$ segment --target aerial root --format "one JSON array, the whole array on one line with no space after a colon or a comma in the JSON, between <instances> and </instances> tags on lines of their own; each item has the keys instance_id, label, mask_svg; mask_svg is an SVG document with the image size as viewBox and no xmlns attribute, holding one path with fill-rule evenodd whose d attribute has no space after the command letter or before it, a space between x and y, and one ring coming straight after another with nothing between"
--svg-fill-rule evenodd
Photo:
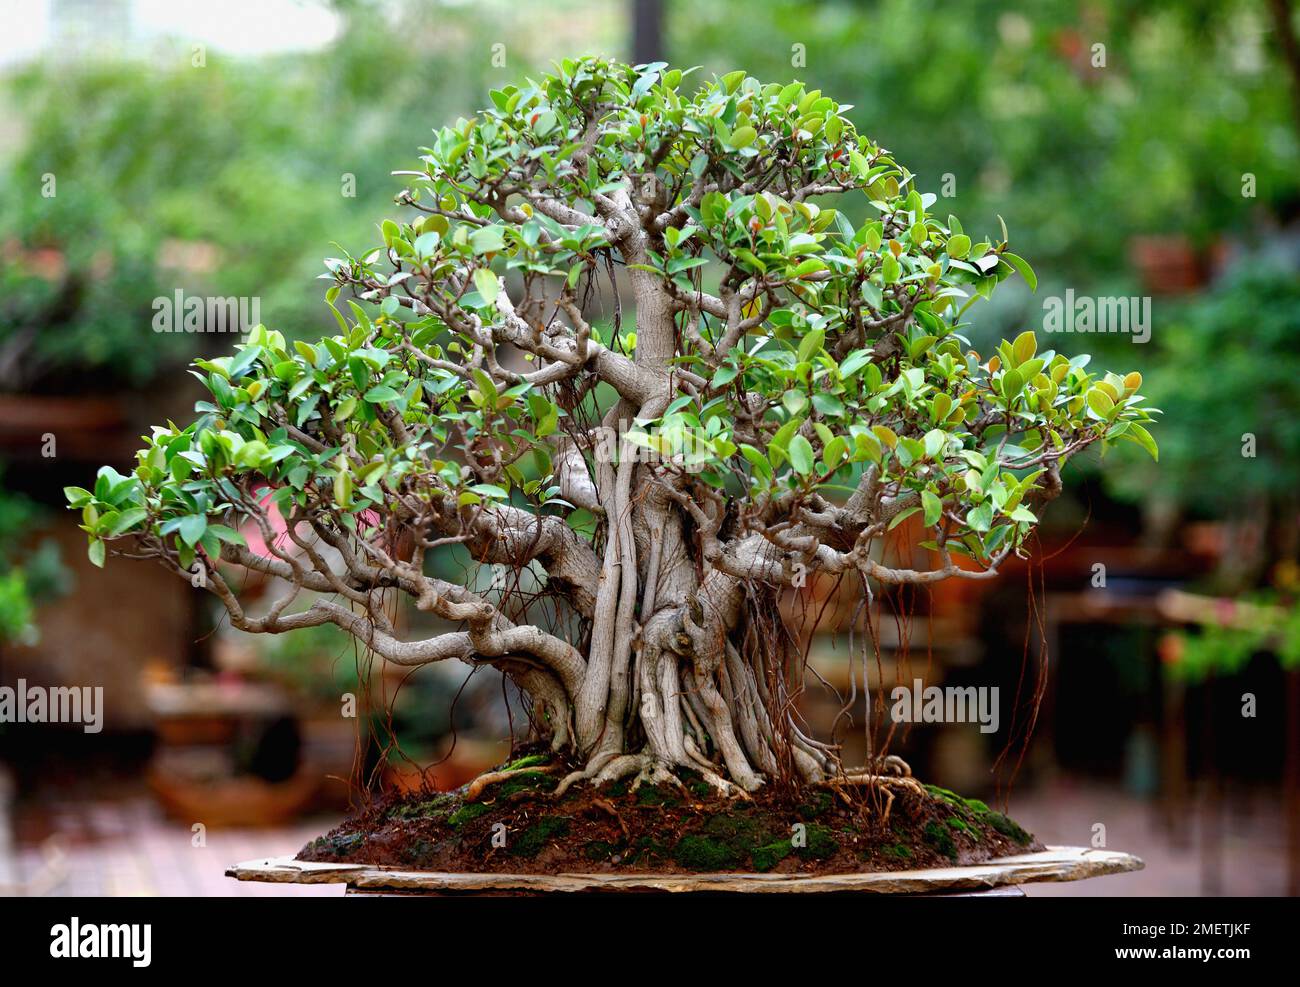
<instances>
[{"instance_id":1,"label":"aerial root","mask_svg":"<svg viewBox=\"0 0 1300 987\"><path fill-rule=\"evenodd\" d=\"M896 790L910 791L924 798L927 794L923 785L910 775L910 768L908 776L889 775L861 772L852 772L826 779L817 784L830 788L848 804L850 800L844 791L846 787L870 786L879 788L886 800L881 820L882 824L887 823L896 797Z\"/></svg>"},{"instance_id":2,"label":"aerial root","mask_svg":"<svg viewBox=\"0 0 1300 987\"><path fill-rule=\"evenodd\" d=\"M480 775L471 781L466 789L465 798L467 802L475 801L486 787L506 780L517 775L531 773L553 773L561 767L558 763L538 766L488 772Z\"/></svg>"}]
</instances>

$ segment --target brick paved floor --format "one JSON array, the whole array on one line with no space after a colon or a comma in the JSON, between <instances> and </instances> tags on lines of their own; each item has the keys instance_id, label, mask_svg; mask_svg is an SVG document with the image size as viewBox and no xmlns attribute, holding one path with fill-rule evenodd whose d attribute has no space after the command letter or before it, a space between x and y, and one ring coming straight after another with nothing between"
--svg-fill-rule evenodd
<instances>
[{"instance_id":1,"label":"brick paved floor","mask_svg":"<svg viewBox=\"0 0 1300 987\"><path fill-rule=\"evenodd\" d=\"M1032 791L1012 792L1010 814L1046 844L1091 845L1094 824L1104 824L1107 848L1137 854L1147 865L1142 871L1067 884L1033 884L1024 886L1028 896L1146 896L1171 897L1216 895L1275 896L1286 895L1285 833L1279 792L1262 789L1231 790L1211 803L1200 797L1180 817L1186 825L1181 836L1167 832L1159 803L1125 794L1116 786L1061 780ZM1215 821L1204 813L1207 803L1220 806L1217 825L1221 835L1217 841L1206 836L1213 834Z\"/></svg>"},{"instance_id":2,"label":"brick paved floor","mask_svg":"<svg viewBox=\"0 0 1300 987\"><path fill-rule=\"evenodd\" d=\"M203 846L194 846L190 828L165 817L154 800L144 793L118 798L54 800L47 796L34 805L19 803L14 812L16 834L9 892L77 896L323 896L344 894L342 885L316 887L238 882L223 875L231 863L262 857L288 855L336 823L329 818L304 820L283 828L249 829L208 829Z\"/></svg>"}]
</instances>

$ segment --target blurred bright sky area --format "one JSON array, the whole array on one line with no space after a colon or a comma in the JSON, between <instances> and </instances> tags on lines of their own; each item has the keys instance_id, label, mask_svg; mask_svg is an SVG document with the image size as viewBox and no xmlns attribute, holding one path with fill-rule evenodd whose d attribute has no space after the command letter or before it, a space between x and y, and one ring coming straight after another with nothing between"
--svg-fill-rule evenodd
<instances>
[{"instance_id":1,"label":"blurred bright sky area","mask_svg":"<svg viewBox=\"0 0 1300 987\"><path fill-rule=\"evenodd\" d=\"M156 46L169 40L187 45L201 44L232 55L253 55L319 48L328 44L338 32L339 20L333 12L312 0L73 0L0 0L0 67L9 67L45 53L73 46L82 55L91 44L102 45L120 55L123 48L146 57Z\"/></svg>"}]
</instances>

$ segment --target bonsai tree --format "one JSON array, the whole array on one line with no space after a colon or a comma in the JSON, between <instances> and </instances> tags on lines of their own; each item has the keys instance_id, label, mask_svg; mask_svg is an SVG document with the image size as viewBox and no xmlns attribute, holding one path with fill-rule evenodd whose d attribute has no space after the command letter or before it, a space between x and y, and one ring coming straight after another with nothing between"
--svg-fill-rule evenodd
<instances>
[{"instance_id":1,"label":"bonsai tree","mask_svg":"<svg viewBox=\"0 0 1300 987\"><path fill-rule=\"evenodd\" d=\"M1092 444L1131 439L1153 452L1137 376L1090 373L1087 358L1040 351L1030 331L983 357L961 335L968 308L1016 271L1034 285L1033 270L999 238L975 240L953 216L942 220L891 153L856 131L836 101L799 83L763 84L738 70L689 90L685 71L587 58L563 62L552 76L491 92L491 107L436 134L397 200L409 213L382 223L382 246L326 262L338 333L311 345L259 326L232 355L195 364L210 394L191 425L156 427L129 477L104 467L91 490L69 488L100 565L109 549L158 561L217 596L237 629L275 634L331 622L386 660L407 667L451 659L498 668L531 698L535 727L573 767L561 786L626 778L659 783L688 768L728 795L782 782L888 780L900 762L842 765L835 747L806 734L791 705L798 675L792 640L777 617L780 594L819 573L851 578L867 598L879 587L990 577L1025 545L1068 460ZM486 592L431 574L433 553L454 544L503 575ZM286 591L261 613L246 611L223 562L279 579ZM425 639L406 639L389 613L395 591L455 628ZM909 518L932 565L899 569L882 560L883 537ZM239 530L252 526L262 547L252 550Z\"/></svg>"}]
</instances>

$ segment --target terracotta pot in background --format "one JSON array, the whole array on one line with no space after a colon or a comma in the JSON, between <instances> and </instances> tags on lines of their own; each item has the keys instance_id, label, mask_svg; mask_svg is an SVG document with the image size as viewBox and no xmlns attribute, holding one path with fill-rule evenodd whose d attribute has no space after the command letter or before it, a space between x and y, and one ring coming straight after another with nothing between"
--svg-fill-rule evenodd
<instances>
[{"instance_id":1,"label":"terracotta pot in background","mask_svg":"<svg viewBox=\"0 0 1300 987\"><path fill-rule=\"evenodd\" d=\"M1189 238L1181 234L1134 237L1130 242L1130 257L1140 276L1145 290L1154 295L1180 295L1192 293L1206 284L1209 266L1207 259L1200 254Z\"/></svg>"}]
</instances>

